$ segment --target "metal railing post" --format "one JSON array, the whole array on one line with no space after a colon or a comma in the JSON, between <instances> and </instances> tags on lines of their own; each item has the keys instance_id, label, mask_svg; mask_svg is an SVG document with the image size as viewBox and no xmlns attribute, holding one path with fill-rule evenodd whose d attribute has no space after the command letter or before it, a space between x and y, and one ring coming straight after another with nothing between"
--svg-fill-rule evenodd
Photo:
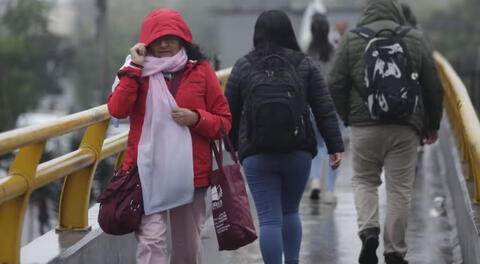
<instances>
[{"instance_id":1,"label":"metal railing post","mask_svg":"<svg viewBox=\"0 0 480 264\"><path fill-rule=\"evenodd\" d=\"M116 160L114 165L114 169L120 169L121 166L124 160L126 155L126 151L123 151L119 153Z\"/></svg>"},{"instance_id":2,"label":"metal railing post","mask_svg":"<svg viewBox=\"0 0 480 264\"><path fill-rule=\"evenodd\" d=\"M82 231L90 229L88 222L88 209L90 200L91 186L93 178L96 168L101 156L101 152L109 122L109 119L93 125L88 128L85 133L79 148L81 150L88 151L95 156L95 162L91 165L76 172L66 177L64 182L59 205L59 220L57 230L67 230Z\"/></svg>"},{"instance_id":3,"label":"metal railing post","mask_svg":"<svg viewBox=\"0 0 480 264\"><path fill-rule=\"evenodd\" d=\"M9 177L5 179L7 186L16 189L23 189L22 194L12 199L0 204L0 232L1 236L0 243L0 263L5 264L16 264L20 262L20 250L24 217L33 188L33 184L35 180L36 171L44 149L45 141L21 148L16 157L9 171Z\"/></svg>"}]
</instances>

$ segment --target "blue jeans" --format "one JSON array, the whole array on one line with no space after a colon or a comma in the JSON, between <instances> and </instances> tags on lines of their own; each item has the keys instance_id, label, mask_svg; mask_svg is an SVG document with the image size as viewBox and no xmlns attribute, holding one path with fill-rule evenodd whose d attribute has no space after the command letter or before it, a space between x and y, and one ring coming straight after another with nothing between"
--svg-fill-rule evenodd
<instances>
[{"instance_id":1,"label":"blue jeans","mask_svg":"<svg viewBox=\"0 0 480 264\"><path fill-rule=\"evenodd\" d=\"M311 178L320 180L322 176L326 175L322 171L323 166L327 166L326 190L334 191L335 183L338 171L338 169L334 170L330 167L329 162L329 158L328 151L322 137L317 132L317 140L318 142L317 147L318 153L316 157L312 160L311 173Z\"/></svg>"},{"instance_id":2,"label":"blue jeans","mask_svg":"<svg viewBox=\"0 0 480 264\"><path fill-rule=\"evenodd\" d=\"M302 237L302 227L298 211L300 202L309 177L312 157L311 153L298 151L289 153L268 153L260 154L248 157L243 161L243 166L248 184L250 188L256 207L260 224L260 248L264 262L267 264L282 264L282 255L284 253L285 263L298 263L300 248Z\"/></svg>"},{"instance_id":3,"label":"blue jeans","mask_svg":"<svg viewBox=\"0 0 480 264\"><path fill-rule=\"evenodd\" d=\"M310 175L312 179L317 179L320 181L321 177L325 175L322 169L323 168L322 163L327 167L326 190L334 191L336 178L337 177L338 169L334 170L330 167L329 162L329 157L327 148L325 143L319 131L312 116L312 121L316 139L317 141L317 147L318 153L316 157L312 160L311 173ZM341 132L344 133L345 128L342 121L337 116L337 120L339 121L339 127Z\"/></svg>"}]
</instances>

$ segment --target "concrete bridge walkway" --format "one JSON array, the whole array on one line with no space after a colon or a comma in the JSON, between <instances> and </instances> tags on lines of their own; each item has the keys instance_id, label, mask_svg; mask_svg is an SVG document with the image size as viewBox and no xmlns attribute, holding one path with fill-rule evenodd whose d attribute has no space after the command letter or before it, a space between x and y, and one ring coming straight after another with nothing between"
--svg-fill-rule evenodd
<instances>
[{"instance_id":1,"label":"concrete bridge walkway","mask_svg":"<svg viewBox=\"0 0 480 264\"><path fill-rule=\"evenodd\" d=\"M455 219L454 215L447 213L452 212L448 189L438 177L437 170L441 169L436 156L439 152L437 145L421 151L416 182L407 238L410 246L407 258L411 264L425 264L462 263L460 251L456 234ZM352 191L350 183L352 175L350 152L346 152L337 180L336 192L338 199L336 206L331 206L310 200L307 192L301 204L301 217L303 225L303 238L300 263L305 264L321 263L336 264L347 264L358 263L357 259L361 246L361 242L357 235L356 216ZM222 264L226 263L239 264L258 264L263 263L259 249L258 241L236 251L230 252L218 252L216 239L211 219L209 219L203 236L204 246L204 263L213 264ZM433 201L435 197L443 197L446 201L443 206L446 213L436 217L432 216L434 205ZM380 190L380 213L382 217L386 207L386 196L383 184ZM377 254L383 264L383 242L381 242Z\"/></svg>"},{"instance_id":2,"label":"concrete bridge walkway","mask_svg":"<svg viewBox=\"0 0 480 264\"><path fill-rule=\"evenodd\" d=\"M450 191L448 178L456 177L453 173L449 173L456 155L452 149L452 140L447 138L438 144L421 149L420 153L408 231L407 236L409 247L407 258L410 264L442 264L479 263L464 261L465 251L461 249L457 221L461 223L465 217L459 216L453 205L455 200ZM361 247L361 242L357 235L356 215L350 181L352 176L351 157L347 149L337 178L336 193L338 201L334 207L310 200L306 192L300 209L303 226L303 239L300 258L301 264L352 264L357 263L358 254ZM90 209L89 220L92 229L85 232L57 232L53 230L22 248L22 263L135 263L136 240L132 234L124 236L111 236L103 233L96 222L99 204ZM204 249L203 264L258 264L263 263L259 249L258 240L251 244L235 251L225 251L219 252L215 233L213 227L213 220L209 217L202 235ZM380 215L383 216L386 206L386 197L384 185L380 189ZM383 246L381 242L377 254L383 264ZM256 216L253 200L250 202L255 220ZM435 198L445 201L437 204L437 210L434 202ZM460 229L460 233L467 230Z\"/></svg>"}]
</instances>

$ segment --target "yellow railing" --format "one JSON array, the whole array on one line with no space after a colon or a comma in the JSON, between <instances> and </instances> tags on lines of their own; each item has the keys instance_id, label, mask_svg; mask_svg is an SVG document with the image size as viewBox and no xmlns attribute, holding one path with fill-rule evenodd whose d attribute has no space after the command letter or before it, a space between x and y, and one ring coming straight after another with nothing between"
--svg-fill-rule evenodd
<instances>
[{"instance_id":1,"label":"yellow railing","mask_svg":"<svg viewBox=\"0 0 480 264\"><path fill-rule=\"evenodd\" d=\"M128 132L105 140L104 139L110 118L105 105L61 118L54 122L44 125L39 125L18 129L0 134L0 156L18 150L7 177L0 179L0 263L20 263L19 256L24 215L32 192L37 189L57 179L65 177L59 205L59 213L58 230L88 230L88 209L92 179L98 162L123 151L126 147ZM436 53L435 57L446 93L445 106L450 122L458 139L463 159L467 161L469 165L468 178L475 180L475 200L480 203L480 124L463 83L447 61L440 54ZM49 161L39 164L46 140L58 136L79 130L87 127L79 148L75 151ZM231 68L216 72L224 90Z\"/></svg>"},{"instance_id":2,"label":"yellow railing","mask_svg":"<svg viewBox=\"0 0 480 264\"><path fill-rule=\"evenodd\" d=\"M475 202L480 202L480 123L465 86L460 78L446 59L437 52L434 55L445 91L445 108L452 128L457 138L463 161L468 161L468 171L467 178L474 181L475 191L474 198Z\"/></svg>"},{"instance_id":3,"label":"yellow railing","mask_svg":"<svg viewBox=\"0 0 480 264\"><path fill-rule=\"evenodd\" d=\"M223 91L225 90L226 84L231 72L232 68L229 68L225 69L217 71L217 77L220 81L221 82L222 90Z\"/></svg>"},{"instance_id":4,"label":"yellow railing","mask_svg":"<svg viewBox=\"0 0 480 264\"><path fill-rule=\"evenodd\" d=\"M66 230L79 231L88 230L88 210L91 186L95 170L99 161L121 152L116 165L117 167L127 144L128 131L104 141L110 118L105 104L85 111L64 117L48 124L32 126L9 131L0 134L0 156L18 150L6 178L0 178L0 263L20 263L20 249L24 217L29 201L30 196L33 191L60 178L65 177L59 204L59 210L57 230ZM46 162L39 164L44 148L46 140L78 130L86 128L78 150L72 152ZM216 72L224 91L231 69L226 69Z\"/></svg>"}]
</instances>

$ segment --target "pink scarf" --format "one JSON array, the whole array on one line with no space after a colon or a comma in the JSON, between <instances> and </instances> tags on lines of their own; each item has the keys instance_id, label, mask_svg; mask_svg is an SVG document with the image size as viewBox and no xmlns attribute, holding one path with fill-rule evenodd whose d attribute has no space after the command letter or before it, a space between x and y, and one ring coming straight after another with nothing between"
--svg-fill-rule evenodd
<instances>
[{"instance_id":1,"label":"pink scarf","mask_svg":"<svg viewBox=\"0 0 480 264\"><path fill-rule=\"evenodd\" d=\"M192 139L188 128L178 125L171 116L172 110L178 107L175 100L169 91L162 72L175 72L185 67L188 58L186 52L182 49L172 57L159 58L147 56L144 61L142 76L149 77L149 87L145 107L145 113L141 136L138 146L137 164L141 181L145 214L157 213L189 203L193 200L194 185L193 180L194 175L193 162ZM129 54L125 61L124 67L130 65L131 59ZM112 87L113 91L117 86L119 81L117 77Z\"/></svg>"},{"instance_id":2,"label":"pink scarf","mask_svg":"<svg viewBox=\"0 0 480 264\"><path fill-rule=\"evenodd\" d=\"M141 181L145 214L151 214L164 211L189 203L193 200L194 185L193 180L194 175L193 164L192 139L188 128L178 125L171 116L172 110L178 107L175 100L169 91L164 78L163 72L175 72L184 68L188 58L186 52L182 49L172 57L159 58L146 56L143 66L142 77L149 77L149 87L146 100L143 126L138 148L137 164ZM130 66L131 59L129 54L126 59L124 66ZM117 77L111 89L115 89L119 82Z\"/></svg>"},{"instance_id":3,"label":"pink scarf","mask_svg":"<svg viewBox=\"0 0 480 264\"><path fill-rule=\"evenodd\" d=\"M185 67L187 60L186 52L183 48L175 56L162 58L146 57L142 76L149 76L149 87L146 102L146 109L138 151L137 163L142 187L145 215L157 213L189 203L193 200L194 184L192 141L189 128L177 124L171 116L172 110L178 107L175 100L169 91L162 72L175 72Z\"/></svg>"}]
</instances>

